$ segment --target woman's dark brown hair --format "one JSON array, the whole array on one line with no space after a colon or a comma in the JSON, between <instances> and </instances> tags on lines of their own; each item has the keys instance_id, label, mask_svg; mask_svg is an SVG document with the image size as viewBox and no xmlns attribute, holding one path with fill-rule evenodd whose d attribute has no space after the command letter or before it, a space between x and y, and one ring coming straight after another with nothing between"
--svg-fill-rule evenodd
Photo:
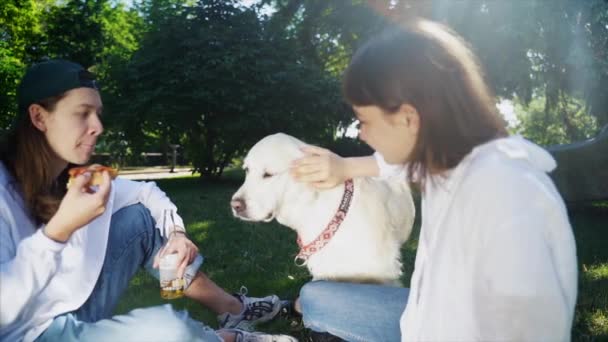
<instances>
[{"instance_id":1,"label":"woman's dark brown hair","mask_svg":"<svg viewBox=\"0 0 608 342\"><path fill-rule=\"evenodd\" d=\"M420 119L420 128L417 141L408 164L409 181L418 183L433 175L455 167L474 147L496 138L507 135L504 121L498 113L493 96L485 82L477 59L461 38L443 25L418 18L405 25L395 25L369 41L357 51L345 73L343 81L343 91L346 101L355 106L375 105L390 114L397 112L401 105L408 104L417 109Z\"/></svg>"},{"instance_id":2,"label":"woman's dark brown hair","mask_svg":"<svg viewBox=\"0 0 608 342\"><path fill-rule=\"evenodd\" d=\"M21 118L16 122L16 126L8 136L0 154L0 158L16 180L30 214L35 220L37 224L47 223L56 212L60 202L65 192L65 182L67 178L67 172L63 172L58 178L53 175L49 167L54 154L42 132L33 125L29 116L27 112L19 114ZM37 102L49 112L54 111L56 105L66 94L62 94Z\"/></svg>"}]
</instances>

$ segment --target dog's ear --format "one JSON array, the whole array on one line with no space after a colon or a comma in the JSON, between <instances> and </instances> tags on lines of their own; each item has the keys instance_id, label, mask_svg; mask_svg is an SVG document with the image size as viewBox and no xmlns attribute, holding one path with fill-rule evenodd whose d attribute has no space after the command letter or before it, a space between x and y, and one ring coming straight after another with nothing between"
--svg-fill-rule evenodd
<instances>
[{"instance_id":1,"label":"dog's ear","mask_svg":"<svg viewBox=\"0 0 608 342\"><path fill-rule=\"evenodd\" d=\"M304 142L292 136L288 135L284 133L277 133L266 138L276 141L276 145L281 149L281 154L288 159L293 160L297 159L304 156L304 152L300 149L306 145Z\"/></svg>"},{"instance_id":2,"label":"dog's ear","mask_svg":"<svg viewBox=\"0 0 608 342\"><path fill-rule=\"evenodd\" d=\"M292 143L288 144L287 143L285 147L289 150L289 155L293 156L293 160L303 157L305 154L302 148L307 145L303 142L297 139L292 137L293 138Z\"/></svg>"},{"instance_id":3,"label":"dog's ear","mask_svg":"<svg viewBox=\"0 0 608 342\"><path fill-rule=\"evenodd\" d=\"M249 165L250 169L257 168L266 171L276 173L286 172L289 168L292 161L302 157L304 153L301 148L305 143L293 137L283 133L277 133L265 137L253 146L248 153L245 159L245 163Z\"/></svg>"}]
</instances>

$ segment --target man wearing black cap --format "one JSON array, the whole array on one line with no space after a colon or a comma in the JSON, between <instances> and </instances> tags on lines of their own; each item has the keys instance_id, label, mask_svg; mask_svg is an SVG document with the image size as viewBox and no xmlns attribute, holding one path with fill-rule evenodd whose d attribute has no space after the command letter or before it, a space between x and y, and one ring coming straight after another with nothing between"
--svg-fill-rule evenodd
<instances>
[{"instance_id":1,"label":"man wearing black cap","mask_svg":"<svg viewBox=\"0 0 608 342\"><path fill-rule=\"evenodd\" d=\"M183 220L176 214L174 218L178 233L171 234L155 223L160 221L164 210L176 211L176 207L154 183L136 182L118 178L112 182L107 172L97 192L87 192L88 172L77 177L66 191L67 171L70 165L86 164L94 151L98 136L104 131L101 121L102 103L94 76L79 65L65 60L50 60L33 66L27 71L18 88L19 114L6 143L0 152L0 299L0 340L21 341L77 341L81 340L204 341L293 341L291 337L246 332L239 328L272 319L280 309L280 300L275 296L260 298L228 295L201 272L196 273L185 293L223 316L225 330L214 331L168 305L135 310L124 316L111 316L120 296L137 270L142 266L157 276L153 266L154 257L162 246L177 253L184 266L196 260L202 262L198 249L186 236Z\"/></svg>"}]
</instances>

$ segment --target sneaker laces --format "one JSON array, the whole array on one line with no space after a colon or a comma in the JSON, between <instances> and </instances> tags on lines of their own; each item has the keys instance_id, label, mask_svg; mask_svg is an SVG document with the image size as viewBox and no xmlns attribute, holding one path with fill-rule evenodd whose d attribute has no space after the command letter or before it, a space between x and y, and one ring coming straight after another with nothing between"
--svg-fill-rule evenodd
<instances>
[{"instance_id":1,"label":"sneaker laces","mask_svg":"<svg viewBox=\"0 0 608 342\"><path fill-rule=\"evenodd\" d=\"M248 293L248 288L246 286L242 285L240 288L238 293L236 293L237 295L246 296Z\"/></svg>"},{"instance_id":2,"label":"sneaker laces","mask_svg":"<svg viewBox=\"0 0 608 342\"><path fill-rule=\"evenodd\" d=\"M245 320L252 321L258 319L263 316L273 311L275 307L275 303L269 300L260 299L255 301L246 296L247 288L241 287L241 291L243 288L246 290L240 292L237 297L243 304L244 309L240 314Z\"/></svg>"},{"instance_id":3,"label":"sneaker laces","mask_svg":"<svg viewBox=\"0 0 608 342\"><path fill-rule=\"evenodd\" d=\"M247 297L248 291L247 287L241 286L238 292L232 294L243 304L243 310L238 314L234 314L226 313L218 316L220 327L224 327L233 328L233 327L249 331L253 330L254 325L258 323L267 321L274 317L281 310L281 303L277 296L271 296L260 298L253 298Z\"/></svg>"},{"instance_id":4,"label":"sneaker laces","mask_svg":"<svg viewBox=\"0 0 608 342\"><path fill-rule=\"evenodd\" d=\"M233 332L235 335L235 342L289 342L297 342L298 340L292 336L286 335L275 335L258 332L249 332L238 329L225 329L222 331Z\"/></svg>"}]
</instances>

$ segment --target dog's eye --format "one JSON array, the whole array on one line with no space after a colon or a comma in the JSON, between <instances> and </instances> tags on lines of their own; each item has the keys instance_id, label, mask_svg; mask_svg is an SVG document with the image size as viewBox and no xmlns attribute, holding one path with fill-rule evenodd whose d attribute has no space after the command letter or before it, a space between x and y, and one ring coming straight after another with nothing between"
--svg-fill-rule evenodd
<instances>
[{"instance_id":1,"label":"dog's eye","mask_svg":"<svg viewBox=\"0 0 608 342\"><path fill-rule=\"evenodd\" d=\"M273 176L274 176L274 175L267 172L264 172L263 177L263 178L267 179L265 178L269 178Z\"/></svg>"}]
</instances>

